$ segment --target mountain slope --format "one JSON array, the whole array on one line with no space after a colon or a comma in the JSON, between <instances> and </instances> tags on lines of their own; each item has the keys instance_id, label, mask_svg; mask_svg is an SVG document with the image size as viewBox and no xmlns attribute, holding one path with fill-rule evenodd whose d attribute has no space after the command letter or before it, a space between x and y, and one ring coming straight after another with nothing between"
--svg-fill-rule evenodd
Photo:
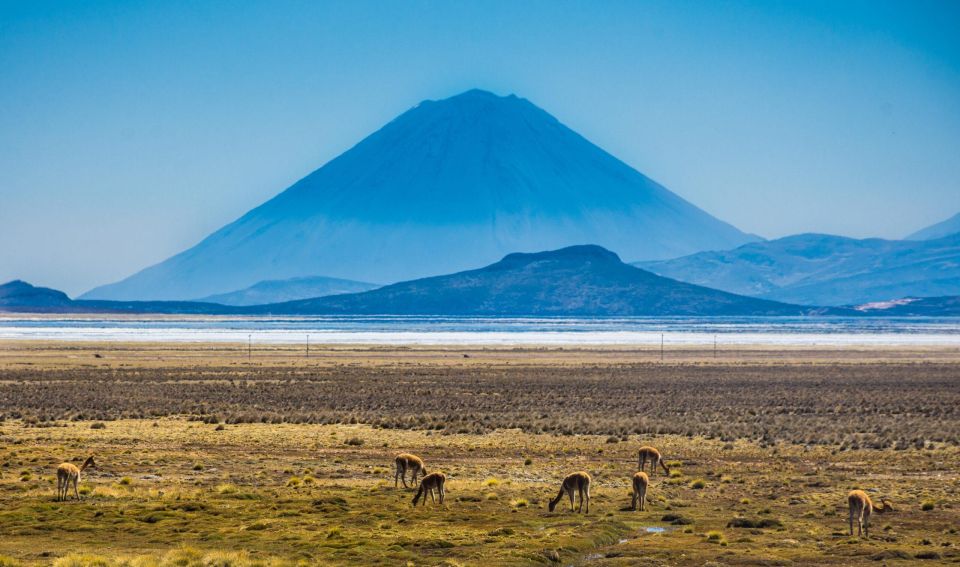
<instances>
[{"instance_id":1,"label":"mountain slope","mask_svg":"<svg viewBox=\"0 0 960 567\"><path fill-rule=\"evenodd\" d=\"M952 217L946 220L927 227L916 232L906 237L906 240L929 240L942 238L954 234L960 233L960 212Z\"/></svg>"},{"instance_id":2,"label":"mountain slope","mask_svg":"<svg viewBox=\"0 0 960 567\"><path fill-rule=\"evenodd\" d=\"M378 285L350 280L316 276L279 280L270 280L262 281L248 288L227 293L214 295L199 299L197 301L236 306L258 305L283 302L332 295L365 291L379 287Z\"/></svg>"},{"instance_id":3,"label":"mountain slope","mask_svg":"<svg viewBox=\"0 0 960 567\"><path fill-rule=\"evenodd\" d=\"M907 297L960 295L960 234L931 241L893 241L878 239L860 240L830 235L804 234L765 242L751 243L732 250L700 253L667 261L638 263L634 265L664 276L740 294L793 303L820 305L851 305Z\"/></svg>"},{"instance_id":4,"label":"mountain slope","mask_svg":"<svg viewBox=\"0 0 960 567\"><path fill-rule=\"evenodd\" d=\"M274 198L217 231L192 248L117 283L91 290L83 298L138 299L178 299L207 296L247 287L265 279L282 279L319 274L361 281L391 282L462 270L492 262L511 252L550 249L587 242L600 244L633 259L666 258L708 249L726 249L755 239L699 209L597 147L527 100L475 90L448 99L422 102Z\"/></svg>"},{"instance_id":5,"label":"mountain slope","mask_svg":"<svg viewBox=\"0 0 960 567\"><path fill-rule=\"evenodd\" d=\"M617 255L598 246L587 245L531 254L513 253L496 263L480 269L398 283L364 293L341 295L249 308L249 313L290 314L338 314L519 315L641 316L694 315L800 315L822 312L816 309L739 296L661 277L623 263Z\"/></svg>"},{"instance_id":6,"label":"mountain slope","mask_svg":"<svg viewBox=\"0 0 960 567\"><path fill-rule=\"evenodd\" d=\"M960 296L946 296L942 297L908 298L879 303L874 303L857 306L855 309L865 314L889 317L914 316L955 317L960 316Z\"/></svg>"}]
</instances>

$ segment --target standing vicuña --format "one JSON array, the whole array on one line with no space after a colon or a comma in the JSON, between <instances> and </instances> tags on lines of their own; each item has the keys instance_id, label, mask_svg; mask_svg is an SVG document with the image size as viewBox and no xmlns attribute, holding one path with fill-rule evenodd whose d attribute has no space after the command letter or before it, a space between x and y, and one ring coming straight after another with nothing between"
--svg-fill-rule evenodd
<instances>
[{"instance_id":1,"label":"standing vicu\u00f1a","mask_svg":"<svg viewBox=\"0 0 960 567\"><path fill-rule=\"evenodd\" d=\"M552 512L566 493L569 498L571 506L571 511L574 511L575 493L578 493L580 499L578 511L583 511L584 503L586 503L586 513L589 513L590 488L591 478L589 474L581 471L568 475L563 481L559 493L554 499L549 502L549 510Z\"/></svg>"},{"instance_id":2,"label":"standing vicu\u00f1a","mask_svg":"<svg viewBox=\"0 0 960 567\"><path fill-rule=\"evenodd\" d=\"M80 468L71 463L63 463L58 466L57 471L57 501L63 501L67 499L70 484L72 483L77 501L81 499L77 488L81 472L90 467L96 467L93 456L89 456Z\"/></svg>"},{"instance_id":3,"label":"standing vicu\u00f1a","mask_svg":"<svg viewBox=\"0 0 960 567\"><path fill-rule=\"evenodd\" d=\"M395 457L396 468L395 479L395 489L398 484L398 479L402 481L405 488L408 488L405 476L408 470L412 471L412 478L413 486L417 487L417 477L421 474L426 476L427 472L422 459L415 455L407 453L401 453Z\"/></svg>"},{"instance_id":4,"label":"standing vicu\u00f1a","mask_svg":"<svg viewBox=\"0 0 960 567\"><path fill-rule=\"evenodd\" d=\"M438 494L440 504L443 504L445 495L445 489L444 487L446 478L444 474L440 472L434 472L423 477L416 495L413 500L413 506L415 507L422 495L425 507L427 494L429 494L433 502L436 503L436 499L434 495L434 490Z\"/></svg>"},{"instance_id":5,"label":"standing vicu\u00f1a","mask_svg":"<svg viewBox=\"0 0 960 567\"><path fill-rule=\"evenodd\" d=\"M646 495L646 492L649 485L649 478L647 474L641 471L634 474L632 481L633 489L632 510L637 511L639 502L639 510L644 511Z\"/></svg>"},{"instance_id":6,"label":"standing vicu\u00f1a","mask_svg":"<svg viewBox=\"0 0 960 567\"><path fill-rule=\"evenodd\" d=\"M881 496L882 507L878 507L873 504L869 496L863 490L853 490L848 494L849 514L849 530L851 537L853 534L854 519L856 518L858 523L858 536L869 538L868 530L870 517L872 512L883 513L894 511L892 506Z\"/></svg>"},{"instance_id":7,"label":"standing vicu\u00f1a","mask_svg":"<svg viewBox=\"0 0 960 567\"><path fill-rule=\"evenodd\" d=\"M647 460L650 460L651 464L651 472L655 472L658 465L662 467L665 473L669 474L669 469L664 463L660 452L655 448L648 446L644 446L639 449L638 454L638 467L640 471L644 471Z\"/></svg>"}]
</instances>

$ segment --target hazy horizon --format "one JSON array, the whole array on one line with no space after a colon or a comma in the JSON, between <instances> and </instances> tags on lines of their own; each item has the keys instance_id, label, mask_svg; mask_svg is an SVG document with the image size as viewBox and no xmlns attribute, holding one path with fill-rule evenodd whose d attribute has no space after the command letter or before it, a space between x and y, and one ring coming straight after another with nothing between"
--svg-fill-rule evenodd
<instances>
[{"instance_id":1,"label":"hazy horizon","mask_svg":"<svg viewBox=\"0 0 960 567\"><path fill-rule=\"evenodd\" d=\"M471 4L271 3L232 9L226 4L181 5L93 2L80 7L41 3L3 4L0 16L0 282L18 278L75 294L123 277L185 249L316 169L423 99L441 99L475 87L527 98L597 145L699 207L742 230L770 238L803 232L898 238L960 212L960 41L954 32L960 22L960 5L949 3L728 3L694 7L662 3L610 3L602 11L580 3Z\"/></svg>"}]
</instances>

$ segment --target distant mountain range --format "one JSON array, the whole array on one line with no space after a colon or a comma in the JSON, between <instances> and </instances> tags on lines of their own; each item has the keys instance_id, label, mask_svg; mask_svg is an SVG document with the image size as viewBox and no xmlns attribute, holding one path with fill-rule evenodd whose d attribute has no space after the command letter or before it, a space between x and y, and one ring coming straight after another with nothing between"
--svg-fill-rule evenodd
<instances>
[{"instance_id":1,"label":"distant mountain range","mask_svg":"<svg viewBox=\"0 0 960 567\"><path fill-rule=\"evenodd\" d=\"M265 281L319 275L360 281L393 282L463 270L493 262L510 252L552 249L592 242L618 251L631 260L669 258L704 250L726 249L759 239L713 217L583 138L525 99L475 90L444 100L422 102L291 187L211 235L192 248L118 282L89 291L82 299L147 300L215 297Z\"/></svg>"},{"instance_id":2,"label":"distant mountain range","mask_svg":"<svg viewBox=\"0 0 960 567\"><path fill-rule=\"evenodd\" d=\"M332 295L365 291L380 287L376 284L333 278L316 276L312 277L291 278L284 280L266 280L244 289L222 294L212 295L196 301L215 303L234 306L244 306L283 302Z\"/></svg>"},{"instance_id":3,"label":"distant mountain range","mask_svg":"<svg viewBox=\"0 0 960 567\"><path fill-rule=\"evenodd\" d=\"M843 311L811 308L745 297L665 278L623 263L617 255L599 246L582 245L541 253L514 253L487 267L453 274L398 283L367 292L326 297L250 308L251 313L278 314L396 314L475 315L668 316L677 315L716 316L720 315L761 316L818 314Z\"/></svg>"},{"instance_id":4,"label":"distant mountain range","mask_svg":"<svg viewBox=\"0 0 960 567\"><path fill-rule=\"evenodd\" d=\"M623 263L617 255L599 246L585 245L538 253L514 253L487 267L458 273L403 282L368 291L274 304L243 307L191 302L121 302L105 300L71 300L61 293L15 281L0 287L0 298L10 298L6 303L0 303L0 310L27 311L63 311L184 313L197 314L396 314L475 315L668 316L787 316L852 313L847 310L806 307L741 296L668 279Z\"/></svg>"},{"instance_id":5,"label":"distant mountain range","mask_svg":"<svg viewBox=\"0 0 960 567\"><path fill-rule=\"evenodd\" d=\"M960 213L959 213L944 221L940 222L920 230L906 237L907 240L929 240L942 238L954 234L960 233Z\"/></svg>"},{"instance_id":6,"label":"distant mountain range","mask_svg":"<svg viewBox=\"0 0 960 567\"><path fill-rule=\"evenodd\" d=\"M797 304L818 305L854 305L909 297L960 296L960 232L940 239L917 241L895 241L879 239L856 239L820 234L803 234L769 241L750 243L728 251L703 252L667 261L635 263L635 265L663 276L739 294Z\"/></svg>"}]
</instances>

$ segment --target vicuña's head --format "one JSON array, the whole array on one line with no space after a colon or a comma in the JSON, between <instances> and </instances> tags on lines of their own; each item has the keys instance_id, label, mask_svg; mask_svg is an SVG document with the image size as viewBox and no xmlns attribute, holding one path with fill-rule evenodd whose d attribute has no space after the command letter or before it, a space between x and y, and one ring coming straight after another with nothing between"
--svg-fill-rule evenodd
<instances>
[{"instance_id":1,"label":"vicu\u00f1a's head","mask_svg":"<svg viewBox=\"0 0 960 567\"><path fill-rule=\"evenodd\" d=\"M96 464L93 456L89 456L86 460L83 465L83 468L96 468Z\"/></svg>"},{"instance_id":2,"label":"vicu\u00f1a's head","mask_svg":"<svg viewBox=\"0 0 960 567\"><path fill-rule=\"evenodd\" d=\"M553 499L549 501L548 506L549 512L553 512L563 496L563 489L561 489L561 492Z\"/></svg>"},{"instance_id":3,"label":"vicu\u00f1a's head","mask_svg":"<svg viewBox=\"0 0 960 567\"><path fill-rule=\"evenodd\" d=\"M428 472L425 466L423 467L421 467L421 472L425 477L428 473Z\"/></svg>"},{"instance_id":4,"label":"vicu\u00f1a's head","mask_svg":"<svg viewBox=\"0 0 960 567\"><path fill-rule=\"evenodd\" d=\"M894 512L895 510L892 506L885 498L881 497L881 499L880 500L883 506L882 511L885 512Z\"/></svg>"}]
</instances>

